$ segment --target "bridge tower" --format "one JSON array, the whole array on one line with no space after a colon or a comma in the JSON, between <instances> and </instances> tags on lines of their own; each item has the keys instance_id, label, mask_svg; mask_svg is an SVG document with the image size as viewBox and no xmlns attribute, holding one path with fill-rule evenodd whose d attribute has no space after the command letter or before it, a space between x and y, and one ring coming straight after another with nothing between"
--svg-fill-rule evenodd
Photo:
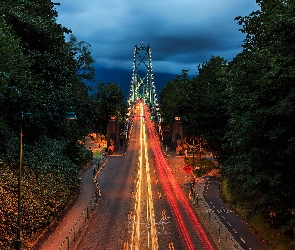
<instances>
[{"instance_id":1,"label":"bridge tower","mask_svg":"<svg viewBox=\"0 0 295 250\"><path fill-rule=\"evenodd\" d=\"M157 96L153 69L152 64L151 47L150 45L146 46L142 42L140 46L134 45L133 67L132 76L129 95L128 102L129 109L128 114L134 113L134 105L140 99L149 106L151 117L151 119L155 121L155 125L158 126L159 134L163 135L162 134L161 127L161 115L159 111L159 104ZM128 138L129 130L131 127L130 119L127 119L125 128L125 132L126 138Z\"/></svg>"},{"instance_id":2,"label":"bridge tower","mask_svg":"<svg viewBox=\"0 0 295 250\"><path fill-rule=\"evenodd\" d=\"M134 45L133 67L131 83L130 87L129 100L129 105L132 106L137 100L142 99L152 109L155 114L158 107L158 103L155 83L152 62L151 47L149 43L146 47L142 42L141 46Z\"/></svg>"}]
</instances>

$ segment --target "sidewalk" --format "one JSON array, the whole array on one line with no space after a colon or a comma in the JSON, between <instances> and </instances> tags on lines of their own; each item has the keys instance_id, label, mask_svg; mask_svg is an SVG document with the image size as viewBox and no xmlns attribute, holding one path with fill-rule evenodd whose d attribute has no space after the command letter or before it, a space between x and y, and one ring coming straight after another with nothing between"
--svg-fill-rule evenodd
<instances>
[{"instance_id":1,"label":"sidewalk","mask_svg":"<svg viewBox=\"0 0 295 250\"><path fill-rule=\"evenodd\" d=\"M94 182L93 173L93 168L98 162L101 169L103 163L101 157L100 159L94 158L91 164L86 167L80 177L81 179L81 183L79 195L66 207L62 213L43 235L38 241L32 249L33 250L58 250L62 243L66 238L81 214L86 207L96 191L96 186ZM101 151L102 149L98 147L98 143L94 143L93 140L88 139L90 140L86 140L86 147L92 150L97 150ZM109 156L121 156L125 154L125 150L120 150ZM99 170L95 173L98 174Z\"/></svg>"},{"instance_id":2,"label":"sidewalk","mask_svg":"<svg viewBox=\"0 0 295 250\"><path fill-rule=\"evenodd\" d=\"M84 172L80 175L81 183L79 195L65 208L65 210L49 228L48 232L45 233L39 240L33 248L35 250L47 250L49 249L58 250L62 243L65 239L79 217L95 193L96 187L93 178L93 168L101 159L95 159L89 166L85 168Z\"/></svg>"}]
</instances>

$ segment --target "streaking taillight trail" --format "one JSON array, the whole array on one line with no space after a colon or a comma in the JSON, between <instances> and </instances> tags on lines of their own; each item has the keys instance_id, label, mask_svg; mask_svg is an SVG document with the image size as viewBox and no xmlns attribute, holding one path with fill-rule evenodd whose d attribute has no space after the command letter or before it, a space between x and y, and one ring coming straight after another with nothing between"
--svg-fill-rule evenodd
<instances>
[{"instance_id":1,"label":"streaking taillight trail","mask_svg":"<svg viewBox=\"0 0 295 250\"><path fill-rule=\"evenodd\" d=\"M185 213L189 219L193 227L195 232L199 239L203 248L207 250L212 250L214 249L209 240L196 216L188 201L188 200L171 171L169 167L168 163L161 149L160 144L153 126L149 118L149 111L145 105L145 110L146 124L148 128L148 132L151 140L151 147L154 153L156 167L160 177L160 181L162 185L168 201L178 225L177 225L184 242L186 249L196 249L192 241L190 233L189 233L179 206L176 200L176 198L180 201L184 209Z\"/></svg>"}]
</instances>

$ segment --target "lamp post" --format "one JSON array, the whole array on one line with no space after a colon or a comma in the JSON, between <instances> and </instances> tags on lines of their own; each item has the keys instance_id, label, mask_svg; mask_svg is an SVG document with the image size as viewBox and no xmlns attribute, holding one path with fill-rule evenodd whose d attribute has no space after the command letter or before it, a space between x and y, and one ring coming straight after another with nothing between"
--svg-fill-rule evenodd
<instances>
[{"instance_id":1,"label":"lamp post","mask_svg":"<svg viewBox=\"0 0 295 250\"><path fill-rule=\"evenodd\" d=\"M193 162L192 165L194 169L195 166L195 162L194 158L195 150L195 136L193 136L193 148L192 146L193 150Z\"/></svg>"},{"instance_id":2,"label":"lamp post","mask_svg":"<svg viewBox=\"0 0 295 250\"><path fill-rule=\"evenodd\" d=\"M195 148L193 144L193 161L192 166L194 167L195 166L194 157Z\"/></svg>"},{"instance_id":3,"label":"lamp post","mask_svg":"<svg viewBox=\"0 0 295 250\"><path fill-rule=\"evenodd\" d=\"M15 249L17 250L21 250L22 241L21 240L21 180L22 160L22 151L23 144L22 140L23 134L23 119L24 115L28 115L32 113L25 113L22 111L21 110L20 117L20 125L19 144L19 164L18 183L18 208L17 227L17 237L15 241ZM65 118L68 120L76 120L77 118L71 107L70 109L66 114Z\"/></svg>"},{"instance_id":4,"label":"lamp post","mask_svg":"<svg viewBox=\"0 0 295 250\"><path fill-rule=\"evenodd\" d=\"M21 111L20 118L20 125L19 144L19 164L18 183L18 208L17 227L17 238L15 242L15 244L16 250L20 250L21 248L21 177L22 159L22 125L23 115L24 117L23 111Z\"/></svg>"}]
</instances>

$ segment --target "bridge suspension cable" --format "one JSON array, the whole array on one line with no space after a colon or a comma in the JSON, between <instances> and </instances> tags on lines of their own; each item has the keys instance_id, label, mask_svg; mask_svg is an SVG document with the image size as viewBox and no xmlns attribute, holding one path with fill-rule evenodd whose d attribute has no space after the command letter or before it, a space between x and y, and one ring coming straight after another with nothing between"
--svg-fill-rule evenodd
<instances>
[{"instance_id":1,"label":"bridge suspension cable","mask_svg":"<svg viewBox=\"0 0 295 250\"><path fill-rule=\"evenodd\" d=\"M149 106L152 116L157 119L160 124L161 118L159 112L159 107L158 98L156 90L154 75L152 63L152 58L151 47L149 43L146 47L142 42L141 46L134 45L133 68L131 81L130 88L128 103L130 108L140 99Z\"/></svg>"}]
</instances>

